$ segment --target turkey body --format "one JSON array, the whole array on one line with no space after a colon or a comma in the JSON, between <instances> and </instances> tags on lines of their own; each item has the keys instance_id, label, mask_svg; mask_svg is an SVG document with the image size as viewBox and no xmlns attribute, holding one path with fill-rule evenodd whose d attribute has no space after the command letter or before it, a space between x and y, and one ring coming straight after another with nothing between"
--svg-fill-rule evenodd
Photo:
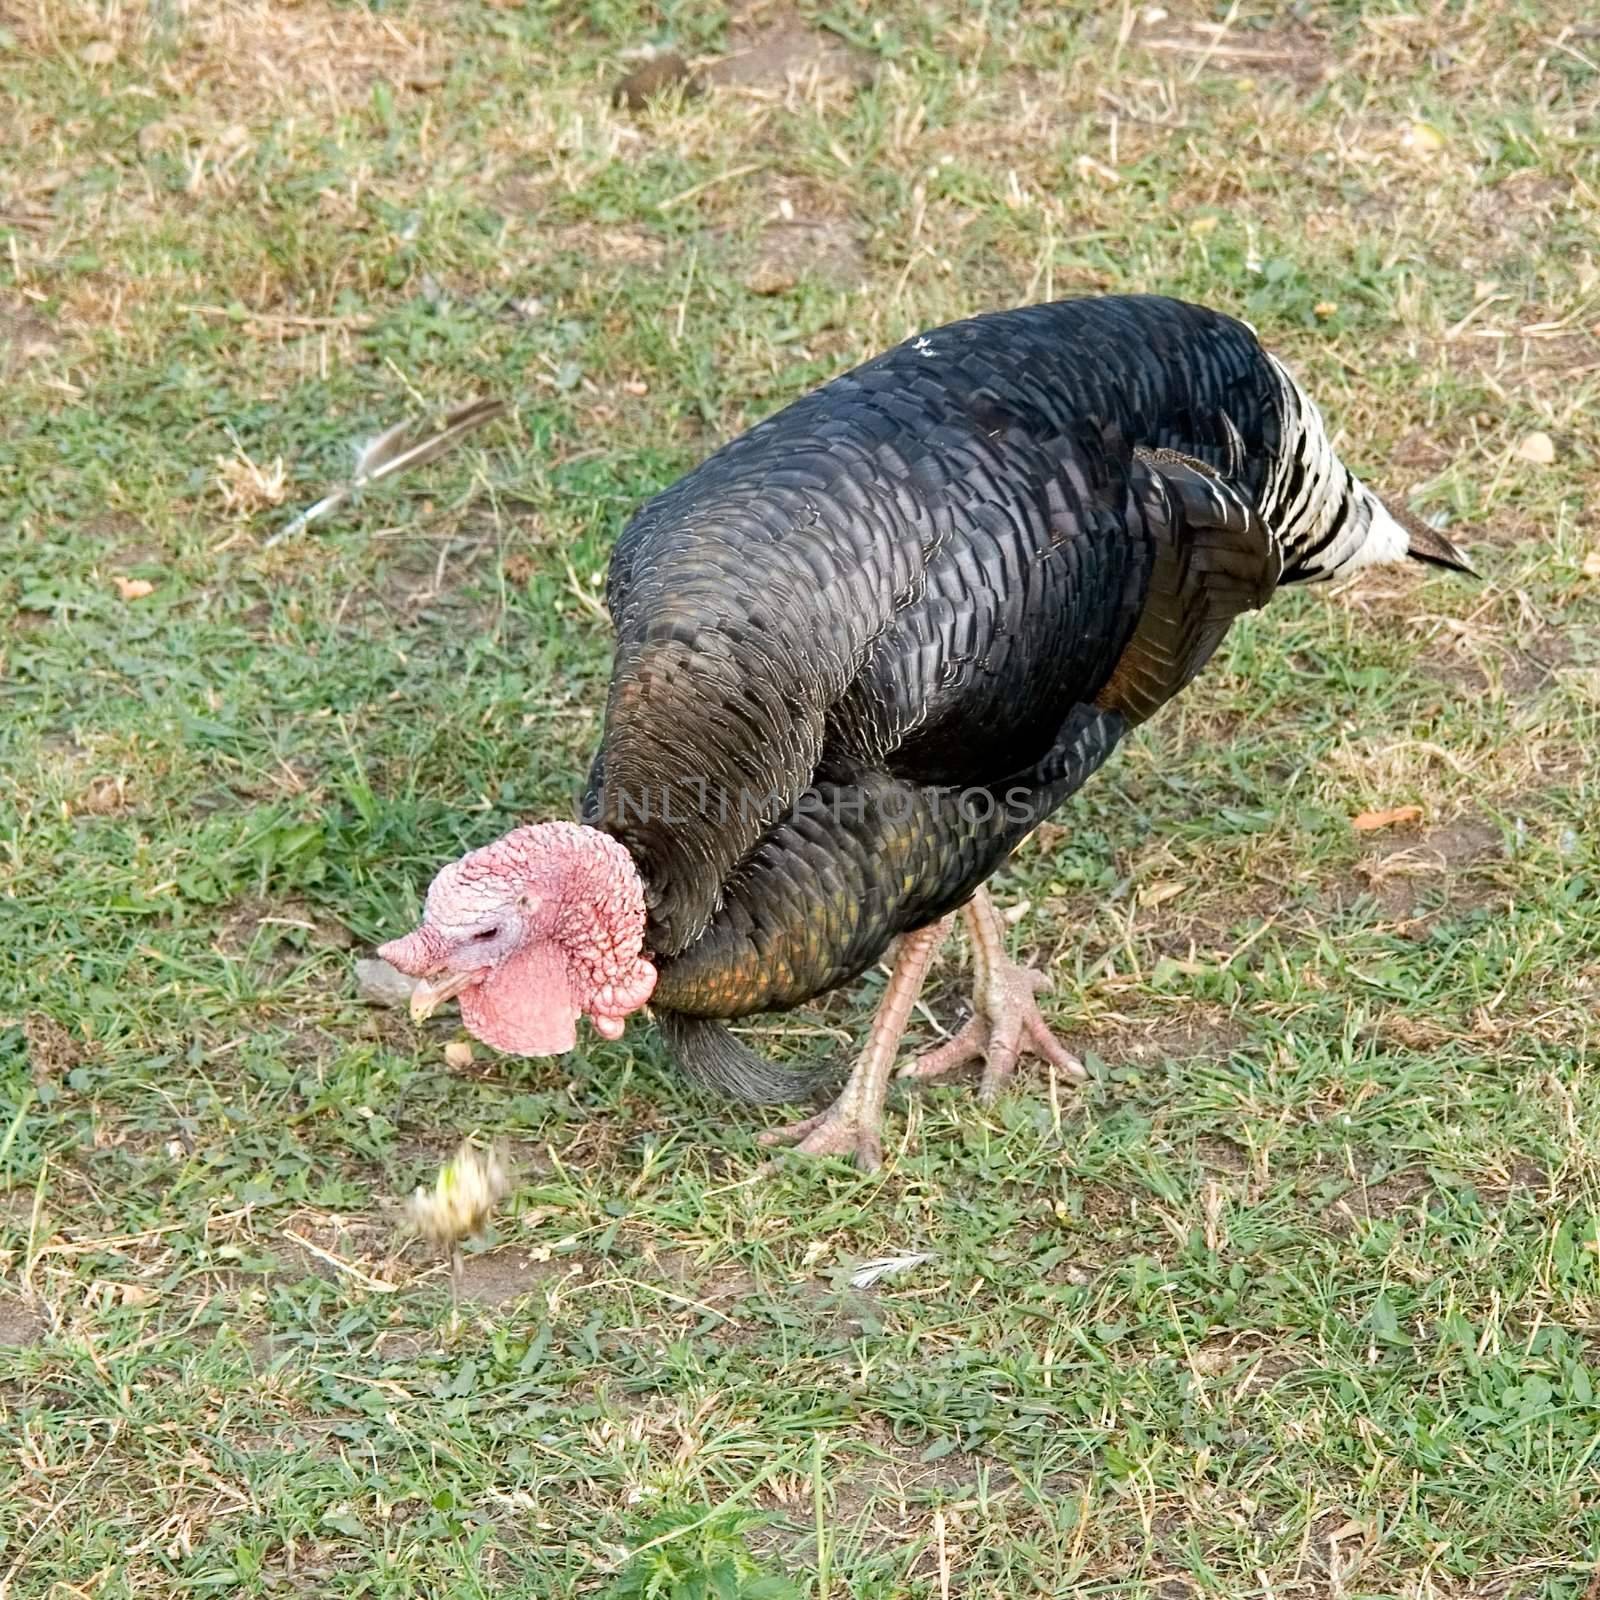
<instances>
[{"instance_id":1,"label":"turkey body","mask_svg":"<svg viewBox=\"0 0 1600 1600\"><path fill-rule=\"evenodd\" d=\"M910 340L803 397L725 446L639 511L615 547L607 590L618 641L603 733L582 814L627 846L647 886L647 943L660 971L653 1006L683 1064L748 1099L793 1099L795 1075L762 1067L716 1020L795 1006L848 981L877 961L894 938L934 922L971 897L1023 839L1102 764L1124 736L1194 678L1239 612L1263 604L1277 586L1407 554L1464 565L1445 542L1399 522L1337 461L1315 408L1242 322L1157 296L1073 300L979 316Z\"/></svg>"}]
</instances>

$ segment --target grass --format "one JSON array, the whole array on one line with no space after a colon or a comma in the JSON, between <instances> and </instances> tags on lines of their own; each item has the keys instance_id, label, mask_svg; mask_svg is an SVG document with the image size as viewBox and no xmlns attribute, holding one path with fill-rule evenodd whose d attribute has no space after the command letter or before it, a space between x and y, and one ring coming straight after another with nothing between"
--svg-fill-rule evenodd
<instances>
[{"instance_id":1,"label":"grass","mask_svg":"<svg viewBox=\"0 0 1600 1600\"><path fill-rule=\"evenodd\" d=\"M0 1595L587 1596L788 1580L810 1596L1584 1597L1600 1561L1600 1117L1595 749L1600 748L1600 555L1592 525L1600 426L1600 41L1583 5L1065 8L664 4L41 3L0 18L8 144L0 157L0 615ZM986 1112L958 1085L898 1102L881 1176L796 1164L759 1176L758 1114L698 1098L668 1072L647 1027L559 1062L444 1064L450 1021L421 1032L354 999L351 953L405 926L436 864L518 819L566 814L595 736L609 657L595 580L632 506L787 397L922 325L1030 297L1133 288L1178 293L1244 314L1303 375L1366 475L1469 540L1486 581L1384 571L1336 594L1282 596L1026 850L997 885L1094 1075L1082 1095L1036 1078ZM443 1263L394 1233L398 1203L469 1132L510 1142L521 1182L467 1267L458 1318ZM348 469L352 440L490 392L512 401L512 420L295 540L266 541ZM742 63L640 112L612 108L608 90L644 43ZM771 1029L772 1048L841 1049L869 1014L872 984ZM863 1291L854 1264L909 1249L934 1260ZM944 960L929 1010L951 1023L965 966ZM1362 834L1353 816L1406 805L1421 818Z\"/></svg>"}]
</instances>

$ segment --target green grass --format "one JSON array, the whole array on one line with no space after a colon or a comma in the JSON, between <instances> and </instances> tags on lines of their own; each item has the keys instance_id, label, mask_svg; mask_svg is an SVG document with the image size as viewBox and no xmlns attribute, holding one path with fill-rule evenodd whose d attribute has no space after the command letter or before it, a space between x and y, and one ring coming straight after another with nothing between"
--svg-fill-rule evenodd
<instances>
[{"instance_id":1,"label":"green grass","mask_svg":"<svg viewBox=\"0 0 1600 1600\"><path fill-rule=\"evenodd\" d=\"M809 6L778 49L775 5L733 24L711 4L69 5L51 0L0 24L8 144L0 155L0 1370L0 1595L598 1596L623 1593L848 1596L1585 1597L1600 1557L1600 953L1597 948L1600 553L1592 523L1600 429L1600 44L1582 5L1169 9ZM1470 542L1486 582L1386 570L1336 594L1282 596L1022 854L997 885L1019 948L1050 962L1055 1012L1093 1068L1082 1095L1033 1077L987 1112L960 1085L896 1101L882 1175L790 1163L763 1177L758 1114L699 1098L669 1073L647 1026L558 1062L443 1062L450 1021L421 1032L354 999L351 954L405 927L435 866L518 819L567 814L596 734L609 656L593 581L630 509L743 425L918 325L1054 292L1173 291L1246 315L1316 392L1354 464ZM445 1265L394 1231L399 1202L467 1132L509 1140L521 1177L451 1303ZM512 402L512 420L295 540L266 541L348 469L354 440L487 391ZM608 103L626 48L652 42L711 58L752 43L743 78L629 113ZM873 982L770 1030L768 1048L843 1051L872 1006ZM908 1249L934 1259L861 1291L853 1264ZM944 959L928 1007L950 1025L966 968ZM1403 805L1421 820L1362 834L1353 816ZM1552 439L1550 466L1516 454L1531 432Z\"/></svg>"}]
</instances>

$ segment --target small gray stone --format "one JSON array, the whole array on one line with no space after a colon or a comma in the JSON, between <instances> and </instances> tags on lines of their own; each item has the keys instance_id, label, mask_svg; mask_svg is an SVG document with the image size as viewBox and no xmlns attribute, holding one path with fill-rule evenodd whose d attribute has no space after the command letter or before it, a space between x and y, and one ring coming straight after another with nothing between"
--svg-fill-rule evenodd
<instances>
[{"instance_id":1,"label":"small gray stone","mask_svg":"<svg viewBox=\"0 0 1600 1600\"><path fill-rule=\"evenodd\" d=\"M356 986L359 998L369 1004L390 1007L403 1007L407 1005L417 981L400 972L385 961L375 958L360 958L354 963Z\"/></svg>"}]
</instances>

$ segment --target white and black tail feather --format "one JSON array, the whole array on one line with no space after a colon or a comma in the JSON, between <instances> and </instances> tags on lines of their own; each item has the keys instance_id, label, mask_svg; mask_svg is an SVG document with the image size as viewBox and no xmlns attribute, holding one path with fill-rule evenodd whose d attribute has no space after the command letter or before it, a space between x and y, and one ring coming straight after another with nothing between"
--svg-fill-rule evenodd
<instances>
[{"instance_id":1,"label":"white and black tail feather","mask_svg":"<svg viewBox=\"0 0 1600 1600\"><path fill-rule=\"evenodd\" d=\"M1475 572L1468 558L1449 540L1408 513L1394 513L1339 460L1317 406L1276 357L1267 356L1280 380L1283 428L1280 448L1261 497L1260 513L1281 544L1284 564L1283 582L1327 580L1369 565L1412 558L1470 573Z\"/></svg>"}]
</instances>

